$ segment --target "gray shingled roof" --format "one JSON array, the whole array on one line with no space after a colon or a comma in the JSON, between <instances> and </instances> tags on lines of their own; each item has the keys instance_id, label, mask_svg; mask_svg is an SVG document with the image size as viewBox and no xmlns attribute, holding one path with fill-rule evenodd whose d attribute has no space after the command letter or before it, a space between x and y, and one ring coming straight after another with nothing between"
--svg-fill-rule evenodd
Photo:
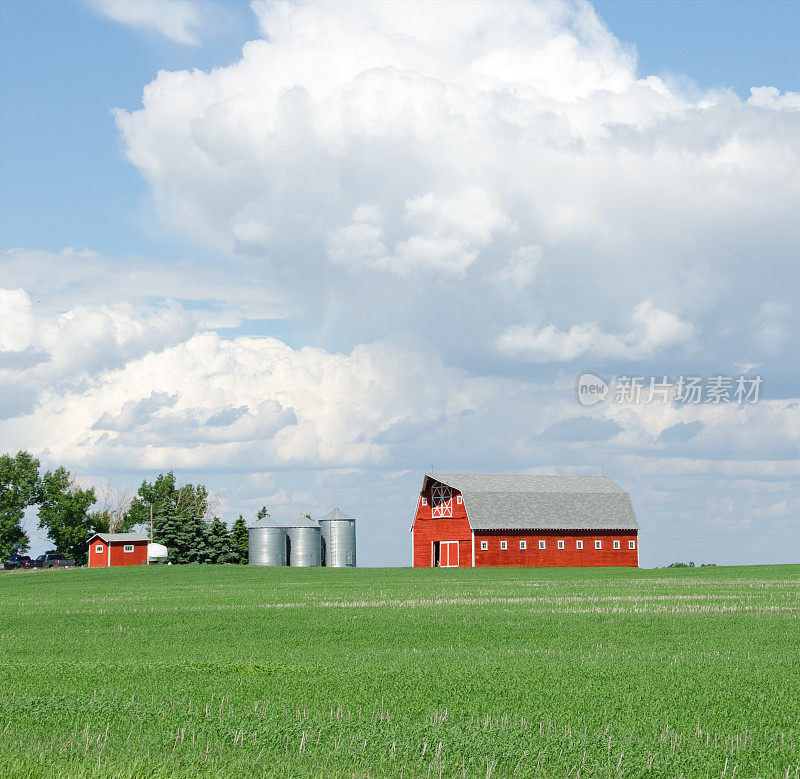
<instances>
[{"instance_id":1,"label":"gray shingled roof","mask_svg":"<svg viewBox=\"0 0 800 779\"><path fill-rule=\"evenodd\" d=\"M468 474L426 474L423 490L431 479L461 491L471 527L475 530L506 529L545 530L639 530L639 525L628 494L608 478L592 476L555 476Z\"/></svg>"},{"instance_id":2,"label":"gray shingled roof","mask_svg":"<svg viewBox=\"0 0 800 779\"><path fill-rule=\"evenodd\" d=\"M320 521L341 520L353 520L356 518L347 514L337 507L332 511L328 514L322 517Z\"/></svg>"},{"instance_id":3,"label":"gray shingled roof","mask_svg":"<svg viewBox=\"0 0 800 779\"><path fill-rule=\"evenodd\" d=\"M102 533L95 533L88 539L90 541L95 538L101 538L105 543L120 542L132 542L149 541L149 537L145 534L136 532L120 533Z\"/></svg>"}]
</instances>

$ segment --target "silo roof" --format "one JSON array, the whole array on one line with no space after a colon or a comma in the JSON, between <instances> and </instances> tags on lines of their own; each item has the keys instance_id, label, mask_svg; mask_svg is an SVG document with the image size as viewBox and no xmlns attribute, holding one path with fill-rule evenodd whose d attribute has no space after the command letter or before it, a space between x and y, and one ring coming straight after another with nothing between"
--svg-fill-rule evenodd
<instances>
[{"instance_id":1,"label":"silo roof","mask_svg":"<svg viewBox=\"0 0 800 779\"><path fill-rule=\"evenodd\" d=\"M252 524L248 526L249 529L260 528L283 528L284 526L268 516L267 516L262 519L258 520Z\"/></svg>"},{"instance_id":2,"label":"silo roof","mask_svg":"<svg viewBox=\"0 0 800 779\"><path fill-rule=\"evenodd\" d=\"M349 515L342 511L337 507L332 511L328 514L322 517L320 521L341 520L355 520L355 517Z\"/></svg>"},{"instance_id":3,"label":"silo roof","mask_svg":"<svg viewBox=\"0 0 800 779\"><path fill-rule=\"evenodd\" d=\"M290 528L306 527L315 528L319 528L319 524L303 516L291 521L286 523L285 527Z\"/></svg>"}]
</instances>

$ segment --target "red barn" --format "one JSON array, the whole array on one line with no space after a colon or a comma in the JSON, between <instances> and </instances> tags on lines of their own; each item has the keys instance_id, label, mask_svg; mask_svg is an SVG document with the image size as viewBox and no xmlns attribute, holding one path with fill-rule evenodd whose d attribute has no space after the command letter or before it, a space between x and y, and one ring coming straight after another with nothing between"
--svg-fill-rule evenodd
<instances>
[{"instance_id":1,"label":"red barn","mask_svg":"<svg viewBox=\"0 0 800 779\"><path fill-rule=\"evenodd\" d=\"M141 533L96 533L89 540L89 550L88 563L89 567L112 567L134 565L148 565L147 551L148 547L148 537Z\"/></svg>"},{"instance_id":2,"label":"red barn","mask_svg":"<svg viewBox=\"0 0 800 779\"><path fill-rule=\"evenodd\" d=\"M588 566L638 566L638 523L628 494L607 477L567 476L429 474L425 476L412 529L413 567Z\"/></svg>"}]
</instances>

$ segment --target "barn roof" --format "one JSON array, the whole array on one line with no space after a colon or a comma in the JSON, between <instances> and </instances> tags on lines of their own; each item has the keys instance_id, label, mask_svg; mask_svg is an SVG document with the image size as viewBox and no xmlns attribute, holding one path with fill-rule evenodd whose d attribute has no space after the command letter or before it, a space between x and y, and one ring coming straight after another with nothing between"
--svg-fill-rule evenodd
<instances>
[{"instance_id":1,"label":"barn roof","mask_svg":"<svg viewBox=\"0 0 800 779\"><path fill-rule=\"evenodd\" d=\"M337 507L332 511L323 517L322 517L320 521L343 520L354 520L355 518L347 514Z\"/></svg>"},{"instance_id":2,"label":"barn roof","mask_svg":"<svg viewBox=\"0 0 800 779\"><path fill-rule=\"evenodd\" d=\"M102 532L98 533L94 533L89 539L89 543L95 538L99 538L108 543L122 542L129 543L147 541L149 541L149 537L145 534L136 532L120 533L109 533Z\"/></svg>"},{"instance_id":3,"label":"barn roof","mask_svg":"<svg viewBox=\"0 0 800 779\"><path fill-rule=\"evenodd\" d=\"M426 474L423 490L432 479L461 491L471 527L476 530L504 529L547 530L639 530L639 525L628 494L607 477L470 474Z\"/></svg>"}]
</instances>

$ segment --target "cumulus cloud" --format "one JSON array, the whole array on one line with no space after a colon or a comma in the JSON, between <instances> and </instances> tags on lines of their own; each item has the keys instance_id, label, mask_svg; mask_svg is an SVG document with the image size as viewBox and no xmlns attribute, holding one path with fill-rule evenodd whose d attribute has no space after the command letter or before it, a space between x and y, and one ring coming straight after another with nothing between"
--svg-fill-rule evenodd
<instances>
[{"instance_id":1,"label":"cumulus cloud","mask_svg":"<svg viewBox=\"0 0 800 779\"><path fill-rule=\"evenodd\" d=\"M694 333L694 327L673 313L656 308L651 300L645 300L636 306L631 317L632 328L629 332L621 336L603 332L596 322L574 325L567 331L562 331L550 324L540 329L530 325L511 327L498 338L497 345L501 352L522 357L533 362L571 361L583 356L601 360L638 360L651 358L664 350L688 344Z\"/></svg>"},{"instance_id":2,"label":"cumulus cloud","mask_svg":"<svg viewBox=\"0 0 800 779\"><path fill-rule=\"evenodd\" d=\"M792 245L796 244L800 147L794 97L758 87L747 102L728 91L689 91L638 70L635 51L615 38L586 2L477 2L459 6L431 3L253 3L264 37L245 44L240 61L212 71L161 72L144 90L141 109L115 112L128 157L149 183L161 217L172 230L235 258L247 257L289 301L301 301L328 333L345 332L353 344L409 328L451 350L465 340L462 311L470 310L471 353L489 359L499 336L505 359L563 360L594 353L637 359L688 339L688 327L711 323L718 336L712 348L727 360L742 359L738 317L753 315L765 299L788 305ZM618 313L656 296L660 305L648 314L666 319L630 336L615 336ZM773 272L753 274L754 256ZM359 300L358 318L345 302Z\"/></svg>"},{"instance_id":3,"label":"cumulus cloud","mask_svg":"<svg viewBox=\"0 0 800 779\"><path fill-rule=\"evenodd\" d=\"M200 41L197 34L202 21L199 4L193 0L86 0L97 12L116 22L143 30L156 32L174 42L187 45L198 45Z\"/></svg>"},{"instance_id":4,"label":"cumulus cloud","mask_svg":"<svg viewBox=\"0 0 800 779\"><path fill-rule=\"evenodd\" d=\"M357 347L350 354L334 354L308 347L296 350L273 338L224 338L210 332L125 362L123 366L96 375L76 392L42 392L33 412L5 424L4 439L46 450L69 461L88 464L111 460L134 467L242 466L266 469L288 465L343 465L383 462L389 451L379 438L413 419L429 425L475 410L482 400L492 394L492 382L462 376L412 341L397 338Z\"/></svg>"}]
</instances>

